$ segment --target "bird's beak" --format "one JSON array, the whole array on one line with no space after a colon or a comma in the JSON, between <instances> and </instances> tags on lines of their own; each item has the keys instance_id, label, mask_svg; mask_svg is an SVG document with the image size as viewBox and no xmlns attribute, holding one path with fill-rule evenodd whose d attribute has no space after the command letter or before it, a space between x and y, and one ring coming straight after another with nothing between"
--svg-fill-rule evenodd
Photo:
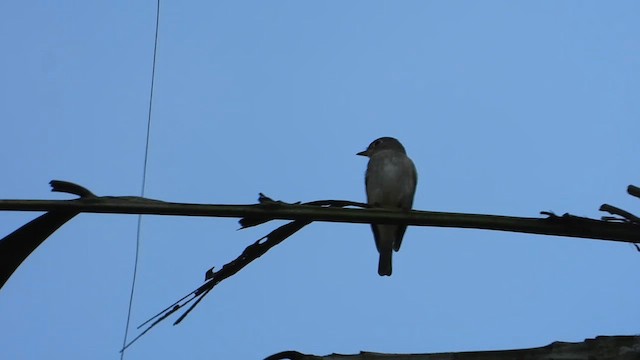
<instances>
[{"instance_id":1,"label":"bird's beak","mask_svg":"<svg viewBox=\"0 0 640 360\"><path fill-rule=\"evenodd\" d=\"M363 156L368 156L369 154L367 150L363 151L362 151L356 154L356 155Z\"/></svg>"}]
</instances>

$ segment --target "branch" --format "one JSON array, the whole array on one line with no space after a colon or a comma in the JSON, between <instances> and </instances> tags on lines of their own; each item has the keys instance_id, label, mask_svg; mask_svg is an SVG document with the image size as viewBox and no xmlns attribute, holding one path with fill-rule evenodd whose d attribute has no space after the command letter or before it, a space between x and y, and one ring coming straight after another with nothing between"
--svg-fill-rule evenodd
<instances>
[{"instance_id":1,"label":"branch","mask_svg":"<svg viewBox=\"0 0 640 360\"><path fill-rule=\"evenodd\" d=\"M4 238L0 242L0 289L13 273L26 258L46 239L54 232L68 221L77 215L79 211L61 210L53 210L29 222ZM90 191L78 185L67 182L54 180L50 182L53 192L64 192L74 194L86 198L96 197Z\"/></svg>"},{"instance_id":2,"label":"branch","mask_svg":"<svg viewBox=\"0 0 640 360\"><path fill-rule=\"evenodd\" d=\"M621 221L605 221L574 216L567 214L560 217L548 212L543 213L548 218L532 218L425 211L415 211L406 212L375 209L348 209L343 207L347 206L366 207L366 204L348 201L334 200L315 201L303 204L290 204L269 199L261 194L260 203L249 205L219 205L174 203L132 196L110 197L99 197L79 185L68 182L53 180L52 191L72 193L81 197L74 200L0 200L0 210L29 211L49 211L47 213L20 228L0 241L0 288L29 254L57 229L80 212L225 217L239 217L242 228L258 225L271 220L280 219L307 222L315 221L365 223L383 223L425 226L468 228L597 239L635 243L640 243L640 223L634 215L606 204L601 209L623 217ZM634 196L640 196L640 189L629 185L628 192Z\"/></svg>"},{"instance_id":3,"label":"branch","mask_svg":"<svg viewBox=\"0 0 640 360\"><path fill-rule=\"evenodd\" d=\"M235 274L247 265L261 256L273 247L277 245L310 223L310 221L305 221L297 220L282 226L274 230L267 235L259 239L254 243L246 248L239 257L223 266L220 270L214 272L212 267L205 274L205 283L198 288L166 308L146 321L137 328L139 329L153 321L153 322L131 341L123 347L122 352L162 321L174 313L195 300L195 302L173 323L177 326L200 302L215 286L225 279ZM327 206L329 207L334 206L338 207L351 205L356 206L367 206L369 205L343 201L317 201L309 203L305 205ZM244 218L240 220L242 229L260 224L269 220L264 218L258 219L254 219ZM275 201L267 197L263 193L259 195L259 203L266 206L272 206L278 204L287 204L280 201Z\"/></svg>"},{"instance_id":4,"label":"branch","mask_svg":"<svg viewBox=\"0 0 640 360\"><path fill-rule=\"evenodd\" d=\"M580 343L560 342L555 342L543 347L513 350L445 353L419 354L387 354L367 352L362 352L353 355L333 354L322 356L303 354L296 351L286 351L269 356L264 360L392 360L448 360L452 359L463 360L509 360L513 359L532 360L563 359L572 359L625 360L640 359L640 336L599 336L594 339L587 339Z\"/></svg>"},{"instance_id":5,"label":"branch","mask_svg":"<svg viewBox=\"0 0 640 360\"><path fill-rule=\"evenodd\" d=\"M632 223L640 226L640 218L634 215L629 212L614 206L608 204L604 204L598 209L601 211L611 213L609 214L620 216L618 217L603 217L603 220L606 219L610 221L618 221Z\"/></svg>"},{"instance_id":6,"label":"branch","mask_svg":"<svg viewBox=\"0 0 640 360\"><path fill-rule=\"evenodd\" d=\"M567 214L560 217L554 215L547 218L532 218L413 210L409 212L375 209L350 209L314 205L326 203L360 204L347 201L328 200L301 204L289 204L281 202L272 202L267 204L233 205L197 204L167 202L139 197L123 196L121 197L91 197L72 200L0 200L0 210L29 211L62 211L77 212L160 215L246 218L247 224L241 224L245 227L276 219L289 220L364 223L404 224L418 226L469 228L596 239L636 243L640 241L640 228L631 224L611 222L575 216Z\"/></svg>"},{"instance_id":7,"label":"branch","mask_svg":"<svg viewBox=\"0 0 640 360\"><path fill-rule=\"evenodd\" d=\"M50 211L0 241L0 262L10 264L0 268L0 287L16 268L39 244L67 221L80 212L225 217L240 217L241 228L251 227L273 220L280 219L293 221L273 231L245 249L239 257L225 265L218 271L208 270L205 276L205 283L144 323L141 327L153 321L148 327L122 350L126 348L160 322L190 303L195 301L178 319L173 325L180 323L218 283L231 276L313 221L400 224L443 227L470 228L618 241L636 243L640 242L640 225L633 214L606 204L601 209L622 217L606 221L574 216L569 214L558 216L550 212L542 212L547 218L530 218L474 214L451 213L427 211L399 211L376 209L348 209L344 206L369 207L365 204L341 200L325 200L292 204L273 200L260 193L259 204L245 205L220 205L173 203L139 197L98 197L85 188L68 182L52 181L53 191L66 192L82 196L75 200L0 200L0 210L35 211ZM631 185L628 190L631 195L637 196L640 191Z\"/></svg>"},{"instance_id":8,"label":"branch","mask_svg":"<svg viewBox=\"0 0 640 360\"><path fill-rule=\"evenodd\" d=\"M629 185L627 189L627 192L631 195L635 197L640 198L640 188L633 185Z\"/></svg>"},{"instance_id":9,"label":"branch","mask_svg":"<svg viewBox=\"0 0 640 360\"><path fill-rule=\"evenodd\" d=\"M173 323L177 326L200 302L215 286L230 276L234 275L247 265L264 254L270 249L283 241L310 223L303 221L294 221L278 228L246 248L239 257L223 266L220 271L214 272L213 268L208 270L205 275L206 282L198 288L166 308L143 323L137 328L139 329L153 321L150 325L145 328L142 332L122 348L121 352L125 350L154 327L171 315L195 300L195 302Z\"/></svg>"}]
</instances>

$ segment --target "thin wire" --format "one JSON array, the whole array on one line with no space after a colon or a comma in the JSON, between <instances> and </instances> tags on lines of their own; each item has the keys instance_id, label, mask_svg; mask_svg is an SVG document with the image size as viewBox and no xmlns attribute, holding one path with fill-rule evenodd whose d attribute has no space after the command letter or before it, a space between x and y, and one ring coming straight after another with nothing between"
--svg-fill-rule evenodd
<instances>
[{"instance_id":1,"label":"thin wire","mask_svg":"<svg viewBox=\"0 0 640 360\"><path fill-rule=\"evenodd\" d=\"M146 186L146 180L150 137L151 119L155 77L156 61L159 27L160 5L160 0L157 0L156 11L156 16L155 33L153 55L151 80L148 113L145 148L141 190L141 196L144 198ZM134 264L133 275L129 300L126 324L124 333L123 348L127 344L128 332L130 324L135 286L136 282L138 265L140 245L142 215L139 214L137 224L136 243ZM125 351L120 352L120 359L123 360L124 358Z\"/></svg>"}]
</instances>

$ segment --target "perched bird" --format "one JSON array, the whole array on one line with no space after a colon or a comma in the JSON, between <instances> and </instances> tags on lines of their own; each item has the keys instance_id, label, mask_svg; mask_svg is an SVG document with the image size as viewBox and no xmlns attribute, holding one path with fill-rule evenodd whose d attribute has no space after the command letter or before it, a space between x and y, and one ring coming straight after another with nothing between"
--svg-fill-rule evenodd
<instances>
[{"instance_id":1,"label":"perched bird","mask_svg":"<svg viewBox=\"0 0 640 360\"><path fill-rule=\"evenodd\" d=\"M412 161L406 154L405 148L397 139L390 137L381 137L371 143L365 151L357 153L357 155L366 156L369 160L365 176L365 182L368 204L374 207L394 209L399 209L407 211L411 210L417 183L417 171ZM377 249L380 255L378 270L379 276L392 275L392 250L398 251L400 247L407 225L371 224Z\"/></svg>"}]
</instances>

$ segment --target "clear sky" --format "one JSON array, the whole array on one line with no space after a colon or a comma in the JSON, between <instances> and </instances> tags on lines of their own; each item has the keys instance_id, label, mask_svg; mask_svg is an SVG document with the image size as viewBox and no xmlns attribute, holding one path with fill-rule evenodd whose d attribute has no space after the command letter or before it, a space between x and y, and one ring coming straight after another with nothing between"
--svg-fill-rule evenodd
<instances>
[{"instance_id":1,"label":"clear sky","mask_svg":"<svg viewBox=\"0 0 640 360\"><path fill-rule=\"evenodd\" d=\"M394 136L404 143L420 174L415 209L536 217L541 210L600 218L599 206L605 202L639 213L640 201L625 194L627 184L640 185L640 1L369 1L162 1L146 196L167 201L239 204L255 203L259 192L287 202L332 199L363 201L366 159L354 155L379 136ZM577 341L596 336L640 333L640 254L630 244L488 231L411 227L395 260L393 277L377 276L377 255L369 225L315 223L294 236L216 288L180 326L170 326L175 317L157 327L127 351L126 359L196 358L257 359L286 349L318 354L366 351L413 353L537 347L556 341ZM49 193L48 180L76 181L99 195L140 195L155 18L155 1L107 1L91 2L3 1L0 5L0 160L3 172L0 199L69 199L69 195ZM117 359L123 336L134 258L137 216L84 214L72 220L36 250L0 291L0 359ZM139 271L132 316L134 327L202 283L206 269L225 264L278 223L238 232L236 219L191 218L148 216L143 218ZM8 234L39 214L2 212L0 235Z\"/></svg>"}]
</instances>

